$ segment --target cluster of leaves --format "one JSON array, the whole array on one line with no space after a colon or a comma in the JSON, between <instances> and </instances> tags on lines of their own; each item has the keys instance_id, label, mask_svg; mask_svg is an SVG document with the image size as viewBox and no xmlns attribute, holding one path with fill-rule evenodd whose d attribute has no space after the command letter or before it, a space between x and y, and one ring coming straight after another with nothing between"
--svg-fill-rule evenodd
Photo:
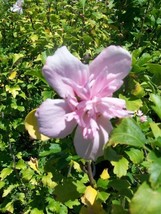
<instances>
[{"instance_id":1,"label":"cluster of leaves","mask_svg":"<svg viewBox=\"0 0 161 214\"><path fill-rule=\"evenodd\" d=\"M71 1L65 0L60 1L56 0L25 0L23 7L23 14L11 12L10 7L16 2L0 0L1 5L0 14L0 137L0 212L5 213L43 214L59 213L63 214L70 213L79 213L84 214L89 213L136 214L140 213L144 214L159 214L161 209L161 122L161 65L160 44L161 18L160 0L109 0L95 1L75 0ZM41 70L47 56L53 53L59 46L66 45L72 53L86 63L93 59L102 49L111 44L123 45L131 51L133 58L133 67L122 88L115 95L126 100L127 108L135 112L142 110L143 114L147 116L147 121L143 122L137 112L133 118L126 118L121 121L113 120L114 128L109 141L105 148L104 157L99 158L92 166L94 182L92 187L88 175L88 163L76 156L72 142L72 135L62 140L54 139L43 141L30 138L24 127L24 119L29 111L37 107L43 100L56 96L53 90L49 87L41 74Z\"/></svg>"}]
</instances>

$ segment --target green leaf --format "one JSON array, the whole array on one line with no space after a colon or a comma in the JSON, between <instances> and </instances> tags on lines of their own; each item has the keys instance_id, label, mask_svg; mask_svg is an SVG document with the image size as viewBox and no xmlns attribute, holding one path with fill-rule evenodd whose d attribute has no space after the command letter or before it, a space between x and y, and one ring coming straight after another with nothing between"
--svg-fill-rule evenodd
<instances>
[{"instance_id":1,"label":"green leaf","mask_svg":"<svg viewBox=\"0 0 161 214\"><path fill-rule=\"evenodd\" d=\"M128 160L123 157L117 161L111 161L111 163L114 167L114 174L116 174L119 178L126 175L127 174L128 166Z\"/></svg>"},{"instance_id":2,"label":"green leaf","mask_svg":"<svg viewBox=\"0 0 161 214\"><path fill-rule=\"evenodd\" d=\"M157 187L161 186L161 158L159 159L158 160L158 161L151 164L148 171L149 171L150 175L150 179L149 179L153 188L157 188Z\"/></svg>"},{"instance_id":3,"label":"green leaf","mask_svg":"<svg viewBox=\"0 0 161 214\"><path fill-rule=\"evenodd\" d=\"M79 203L78 199L74 199L76 200L70 200L66 202L65 203L65 204L68 208L73 209L74 206L76 206L80 205L80 201Z\"/></svg>"},{"instance_id":4,"label":"green leaf","mask_svg":"<svg viewBox=\"0 0 161 214\"><path fill-rule=\"evenodd\" d=\"M83 15L85 11L85 6L86 0L80 0L81 5L82 3L83 11Z\"/></svg>"},{"instance_id":5,"label":"green leaf","mask_svg":"<svg viewBox=\"0 0 161 214\"><path fill-rule=\"evenodd\" d=\"M161 65L159 64L148 63L147 66L148 70L152 73L154 74L159 73L161 74Z\"/></svg>"},{"instance_id":6,"label":"green leaf","mask_svg":"<svg viewBox=\"0 0 161 214\"><path fill-rule=\"evenodd\" d=\"M9 168L4 168L1 172L0 174L0 178L3 180L4 179L13 172L13 169L12 169L8 167Z\"/></svg>"},{"instance_id":7,"label":"green leaf","mask_svg":"<svg viewBox=\"0 0 161 214\"><path fill-rule=\"evenodd\" d=\"M124 96L120 94L119 97L120 99L124 99L126 102L126 106L128 110L132 111L136 111L140 109L143 105L143 104L141 99L137 99L131 100L131 99Z\"/></svg>"},{"instance_id":8,"label":"green leaf","mask_svg":"<svg viewBox=\"0 0 161 214\"><path fill-rule=\"evenodd\" d=\"M145 214L159 214L161 210L161 189L157 190L152 190L146 182L144 182L138 189L131 201L130 206L130 213L133 214L140 214L138 213Z\"/></svg>"},{"instance_id":9,"label":"green leaf","mask_svg":"<svg viewBox=\"0 0 161 214\"><path fill-rule=\"evenodd\" d=\"M26 168L26 164L24 160L20 159L17 163L16 165L16 169L25 169Z\"/></svg>"},{"instance_id":10,"label":"green leaf","mask_svg":"<svg viewBox=\"0 0 161 214\"><path fill-rule=\"evenodd\" d=\"M107 147L113 145L115 146L119 144L123 144L131 146L139 147L143 147L146 142L146 140L145 136L142 132L140 128L132 118L124 118L121 122L112 132L111 137L107 145L106 145Z\"/></svg>"},{"instance_id":11,"label":"green leaf","mask_svg":"<svg viewBox=\"0 0 161 214\"><path fill-rule=\"evenodd\" d=\"M53 181L52 180L53 175L52 174L51 172L48 172L48 174L42 177L42 181L43 185L49 187L49 188L53 188L57 186L57 183Z\"/></svg>"},{"instance_id":12,"label":"green leaf","mask_svg":"<svg viewBox=\"0 0 161 214\"><path fill-rule=\"evenodd\" d=\"M48 151L44 151L40 152L40 157L42 157L57 153L59 153L61 150L61 148L59 144L53 144L55 143L51 144L51 146L50 146Z\"/></svg>"},{"instance_id":13,"label":"green leaf","mask_svg":"<svg viewBox=\"0 0 161 214\"><path fill-rule=\"evenodd\" d=\"M152 101L154 105L151 106L152 108L161 120L161 96L160 96L157 94L151 94L150 97L151 103Z\"/></svg>"},{"instance_id":14,"label":"green leaf","mask_svg":"<svg viewBox=\"0 0 161 214\"><path fill-rule=\"evenodd\" d=\"M107 188L107 186L109 182L110 181L99 178L97 182L97 187L99 187L106 190Z\"/></svg>"},{"instance_id":15,"label":"green leaf","mask_svg":"<svg viewBox=\"0 0 161 214\"><path fill-rule=\"evenodd\" d=\"M102 191L100 192L98 192L97 198L101 200L103 202L104 202L109 198L110 194L106 192Z\"/></svg>"},{"instance_id":16,"label":"green leaf","mask_svg":"<svg viewBox=\"0 0 161 214\"><path fill-rule=\"evenodd\" d=\"M0 189L4 187L5 186L5 182L4 181L0 181Z\"/></svg>"},{"instance_id":17,"label":"green leaf","mask_svg":"<svg viewBox=\"0 0 161 214\"><path fill-rule=\"evenodd\" d=\"M29 181L32 177L34 175L34 171L32 169L28 168L28 169L23 170L22 174L22 178Z\"/></svg>"},{"instance_id":18,"label":"green leaf","mask_svg":"<svg viewBox=\"0 0 161 214\"><path fill-rule=\"evenodd\" d=\"M138 149L132 148L128 151L125 151L126 153L129 157L131 161L135 164L137 164L141 162L142 160L143 162L144 155L143 151Z\"/></svg>"},{"instance_id":19,"label":"green leaf","mask_svg":"<svg viewBox=\"0 0 161 214\"><path fill-rule=\"evenodd\" d=\"M157 187L161 186L161 158L158 158L154 152L150 152L147 157L148 164L147 167L148 171L150 175L150 178L149 179L153 188L157 188Z\"/></svg>"},{"instance_id":20,"label":"green leaf","mask_svg":"<svg viewBox=\"0 0 161 214\"><path fill-rule=\"evenodd\" d=\"M142 86L139 82L135 81L135 87L131 92L133 95L139 98L143 97L145 94L144 88Z\"/></svg>"},{"instance_id":21,"label":"green leaf","mask_svg":"<svg viewBox=\"0 0 161 214\"><path fill-rule=\"evenodd\" d=\"M155 138L158 139L156 138L161 137L161 130L158 125L154 122L150 122L149 124L152 130L152 132Z\"/></svg>"},{"instance_id":22,"label":"green leaf","mask_svg":"<svg viewBox=\"0 0 161 214\"><path fill-rule=\"evenodd\" d=\"M44 214L44 212L43 211L36 208L35 208L31 210L30 214Z\"/></svg>"},{"instance_id":23,"label":"green leaf","mask_svg":"<svg viewBox=\"0 0 161 214\"><path fill-rule=\"evenodd\" d=\"M13 65L19 60L24 57L24 54L20 53L18 54L14 54L13 57Z\"/></svg>"},{"instance_id":24,"label":"green leaf","mask_svg":"<svg viewBox=\"0 0 161 214\"><path fill-rule=\"evenodd\" d=\"M115 150L110 147L106 147L104 151L104 158L107 160L112 161L116 161L120 159L120 155L117 154Z\"/></svg>"},{"instance_id":25,"label":"green leaf","mask_svg":"<svg viewBox=\"0 0 161 214\"><path fill-rule=\"evenodd\" d=\"M63 181L62 184L55 187L55 192L54 192L57 197L58 200L64 203L65 202L70 201L68 200L73 200L77 199L80 195L77 190L76 187L72 181L72 180L69 179L68 181L67 179Z\"/></svg>"},{"instance_id":26,"label":"green leaf","mask_svg":"<svg viewBox=\"0 0 161 214\"><path fill-rule=\"evenodd\" d=\"M3 193L2 197L6 197L12 190L18 186L20 186L18 184L14 184L13 186L13 184L9 186L8 187L8 188L3 191Z\"/></svg>"}]
</instances>

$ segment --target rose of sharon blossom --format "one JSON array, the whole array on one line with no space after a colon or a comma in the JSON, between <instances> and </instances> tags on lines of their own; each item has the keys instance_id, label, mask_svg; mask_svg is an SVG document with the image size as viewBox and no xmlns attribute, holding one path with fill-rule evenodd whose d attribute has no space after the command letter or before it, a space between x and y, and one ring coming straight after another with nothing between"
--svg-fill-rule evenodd
<instances>
[{"instance_id":1,"label":"rose of sharon blossom","mask_svg":"<svg viewBox=\"0 0 161 214\"><path fill-rule=\"evenodd\" d=\"M118 46L110 46L102 51L88 66L80 62L76 57L71 54L65 46L63 46L57 50L53 56L49 56L43 69L43 74L48 82L59 95L63 99L48 99L41 104L36 113L36 116L38 120L39 128L40 133L41 133L52 138L63 138L70 134L75 130L74 144L77 154L83 158L90 160L94 160L103 154L103 148L109 138L109 134L112 129L110 119L115 117L122 118L128 116L128 112L126 108L124 100L112 97L114 92L119 89L123 83L122 79L128 74L131 68L131 56L129 52Z\"/></svg>"},{"instance_id":2,"label":"rose of sharon blossom","mask_svg":"<svg viewBox=\"0 0 161 214\"><path fill-rule=\"evenodd\" d=\"M17 0L17 2L9 9L13 12L17 12L16 13L22 14L23 12L22 6L24 2L24 0Z\"/></svg>"}]
</instances>

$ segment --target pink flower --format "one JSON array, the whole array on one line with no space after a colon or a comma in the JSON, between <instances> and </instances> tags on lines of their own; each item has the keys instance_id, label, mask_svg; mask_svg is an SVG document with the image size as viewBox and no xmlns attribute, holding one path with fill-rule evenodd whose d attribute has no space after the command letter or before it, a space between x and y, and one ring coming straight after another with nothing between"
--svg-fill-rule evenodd
<instances>
[{"instance_id":1,"label":"pink flower","mask_svg":"<svg viewBox=\"0 0 161 214\"><path fill-rule=\"evenodd\" d=\"M109 134L112 129L110 119L115 117L122 118L128 116L128 112L124 100L112 97L114 92L119 89L123 83L122 79L128 74L131 68L131 56L129 52L118 46L110 46L102 51L99 56L95 58L88 66L82 63L68 51L68 50L65 46L58 49L53 56L49 56L43 69L43 74L48 82L63 99L48 99L41 104L36 113L36 116L38 120L39 128L40 133L53 138L63 138L70 134L75 130L74 144L77 154L85 159L94 160L103 154L103 148L109 138Z\"/></svg>"},{"instance_id":2,"label":"pink flower","mask_svg":"<svg viewBox=\"0 0 161 214\"><path fill-rule=\"evenodd\" d=\"M16 12L20 14L24 13L23 12L22 5L23 7L24 0L17 0L17 2L9 9L13 12Z\"/></svg>"},{"instance_id":3,"label":"pink flower","mask_svg":"<svg viewBox=\"0 0 161 214\"><path fill-rule=\"evenodd\" d=\"M137 116L140 117L140 122L145 123L143 122L147 122L148 119L146 115L145 116L141 110L138 110L136 113Z\"/></svg>"}]
</instances>

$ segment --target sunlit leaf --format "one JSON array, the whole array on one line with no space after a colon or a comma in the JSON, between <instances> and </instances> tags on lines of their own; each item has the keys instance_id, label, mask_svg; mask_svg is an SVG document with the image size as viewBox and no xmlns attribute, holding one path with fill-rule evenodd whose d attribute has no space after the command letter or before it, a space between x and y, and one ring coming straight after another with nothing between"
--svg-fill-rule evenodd
<instances>
[{"instance_id":1,"label":"sunlit leaf","mask_svg":"<svg viewBox=\"0 0 161 214\"><path fill-rule=\"evenodd\" d=\"M133 89L131 93L135 96L139 98L143 97L145 94L144 88L143 88L139 82L135 82L135 88Z\"/></svg>"},{"instance_id":2,"label":"sunlit leaf","mask_svg":"<svg viewBox=\"0 0 161 214\"><path fill-rule=\"evenodd\" d=\"M11 80L15 79L15 78L17 74L17 73L18 72L14 71L9 75L8 79Z\"/></svg>"},{"instance_id":3,"label":"sunlit leaf","mask_svg":"<svg viewBox=\"0 0 161 214\"><path fill-rule=\"evenodd\" d=\"M13 184L15 185L11 184L13 185L9 185L7 189L4 189L2 196L2 197L6 197L9 193L11 193L12 190L18 186L18 184Z\"/></svg>"},{"instance_id":4,"label":"sunlit leaf","mask_svg":"<svg viewBox=\"0 0 161 214\"><path fill-rule=\"evenodd\" d=\"M48 172L46 176L45 174L42 178L42 181L43 185L48 187L51 188L55 188L57 185L57 183L53 181L52 180L53 176L51 172Z\"/></svg>"},{"instance_id":5,"label":"sunlit leaf","mask_svg":"<svg viewBox=\"0 0 161 214\"><path fill-rule=\"evenodd\" d=\"M20 93L18 92L22 89L18 86L19 85L11 87L8 85L5 86L6 91L10 93L10 95L11 93L14 98Z\"/></svg>"},{"instance_id":6,"label":"sunlit leaf","mask_svg":"<svg viewBox=\"0 0 161 214\"><path fill-rule=\"evenodd\" d=\"M24 160L20 159L17 163L16 165L16 169L25 169L26 167L26 162L25 164Z\"/></svg>"},{"instance_id":7,"label":"sunlit leaf","mask_svg":"<svg viewBox=\"0 0 161 214\"><path fill-rule=\"evenodd\" d=\"M137 99L133 100L135 99L126 98L125 96L121 95L119 95L120 100L121 99L124 99L126 102L126 106L128 110L135 111L139 110L143 105L142 100L141 99Z\"/></svg>"},{"instance_id":8,"label":"sunlit leaf","mask_svg":"<svg viewBox=\"0 0 161 214\"><path fill-rule=\"evenodd\" d=\"M75 161L72 161L73 167L76 171L81 172L82 172L82 170L80 166L80 164Z\"/></svg>"},{"instance_id":9,"label":"sunlit leaf","mask_svg":"<svg viewBox=\"0 0 161 214\"><path fill-rule=\"evenodd\" d=\"M24 57L24 54L20 53L17 54L16 52L13 56L13 64L14 64L20 59Z\"/></svg>"},{"instance_id":10,"label":"sunlit leaf","mask_svg":"<svg viewBox=\"0 0 161 214\"><path fill-rule=\"evenodd\" d=\"M115 146L118 144L123 144L138 147L143 147L146 142L146 139L140 128L132 118L124 118L121 122L113 131L111 135L111 137L107 145L108 146L114 145Z\"/></svg>"},{"instance_id":11,"label":"sunlit leaf","mask_svg":"<svg viewBox=\"0 0 161 214\"><path fill-rule=\"evenodd\" d=\"M95 201L97 195L97 191L93 188L90 186L89 185L86 189L84 194L81 198L82 203L88 206L93 205Z\"/></svg>"},{"instance_id":12,"label":"sunlit leaf","mask_svg":"<svg viewBox=\"0 0 161 214\"><path fill-rule=\"evenodd\" d=\"M152 130L152 132L155 138L158 139L156 138L161 137L161 130L158 125L154 122L150 122L149 124Z\"/></svg>"},{"instance_id":13,"label":"sunlit leaf","mask_svg":"<svg viewBox=\"0 0 161 214\"><path fill-rule=\"evenodd\" d=\"M7 203L5 207L5 211L7 211L11 213L14 213L14 205L12 200L11 202Z\"/></svg>"},{"instance_id":14,"label":"sunlit leaf","mask_svg":"<svg viewBox=\"0 0 161 214\"><path fill-rule=\"evenodd\" d=\"M76 206L80 205L80 203L78 199L74 199L76 200L70 200L66 202L65 201L65 205L71 209L73 209L74 206Z\"/></svg>"},{"instance_id":15,"label":"sunlit leaf","mask_svg":"<svg viewBox=\"0 0 161 214\"><path fill-rule=\"evenodd\" d=\"M0 178L3 180L4 179L13 172L13 169L12 169L8 167L9 168L6 168L2 169L1 173L0 174Z\"/></svg>"},{"instance_id":16,"label":"sunlit leaf","mask_svg":"<svg viewBox=\"0 0 161 214\"><path fill-rule=\"evenodd\" d=\"M39 173L38 166L38 160L36 158L32 158L31 156L30 161L28 161L28 165L35 171Z\"/></svg>"},{"instance_id":17,"label":"sunlit leaf","mask_svg":"<svg viewBox=\"0 0 161 214\"><path fill-rule=\"evenodd\" d=\"M108 169L104 169L101 174L100 177L101 178L105 180L110 178L110 176L108 172Z\"/></svg>"},{"instance_id":18,"label":"sunlit leaf","mask_svg":"<svg viewBox=\"0 0 161 214\"><path fill-rule=\"evenodd\" d=\"M128 160L125 158L123 156L120 160L116 161L111 161L111 163L114 167L114 174L116 174L119 178L126 175L127 174L128 166Z\"/></svg>"},{"instance_id":19,"label":"sunlit leaf","mask_svg":"<svg viewBox=\"0 0 161 214\"><path fill-rule=\"evenodd\" d=\"M130 159L134 164L138 164L139 163L143 160L144 156L143 150L135 149L136 148L132 148L130 149L128 150L130 151L125 151L127 155L128 155Z\"/></svg>"},{"instance_id":20,"label":"sunlit leaf","mask_svg":"<svg viewBox=\"0 0 161 214\"><path fill-rule=\"evenodd\" d=\"M40 134L38 125L37 120L35 116L36 109L35 109L33 110L26 116L25 120L24 124L25 122L25 127L29 134L33 139L38 139L44 141L50 139L42 134Z\"/></svg>"},{"instance_id":21,"label":"sunlit leaf","mask_svg":"<svg viewBox=\"0 0 161 214\"><path fill-rule=\"evenodd\" d=\"M98 199L104 202L109 198L110 195L111 194L103 191L99 191L97 197Z\"/></svg>"},{"instance_id":22,"label":"sunlit leaf","mask_svg":"<svg viewBox=\"0 0 161 214\"><path fill-rule=\"evenodd\" d=\"M5 182L4 181L0 181L0 189L4 187L5 186Z\"/></svg>"},{"instance_id":23,"label":"sunlit leaf","mask_svg":"<svg viewBox=\"0 0 161 214\"><path fill-rule=\"evenodd\" d=\"M34 174L34 171L32 169L28 168L26 170L25 168L22 172L22 178L28 181L31 179Z\"/></svg>"},{"instance_id":24,"label":"sunlit leaf","mask_svg":"<svg viewBox=\"0 0 161 214\"><path fill-rule=\"evenodd\" d=\"M157 94L151 94L150 97L151 103L152 101L154 105L151 106L152 108L161 120L161 96L160 96Z\"/></svg>"},{"instance_id":25,"label":"sunlit leaf","mask_svg":"<svg viewBox=\"0 0 161 214\"><path fill-rule=\"evenodd\" d=\"M30 214L44 214L43 210L39 210L38 208L35 208L31 210Z\"/></svg>"}]
</instances>

